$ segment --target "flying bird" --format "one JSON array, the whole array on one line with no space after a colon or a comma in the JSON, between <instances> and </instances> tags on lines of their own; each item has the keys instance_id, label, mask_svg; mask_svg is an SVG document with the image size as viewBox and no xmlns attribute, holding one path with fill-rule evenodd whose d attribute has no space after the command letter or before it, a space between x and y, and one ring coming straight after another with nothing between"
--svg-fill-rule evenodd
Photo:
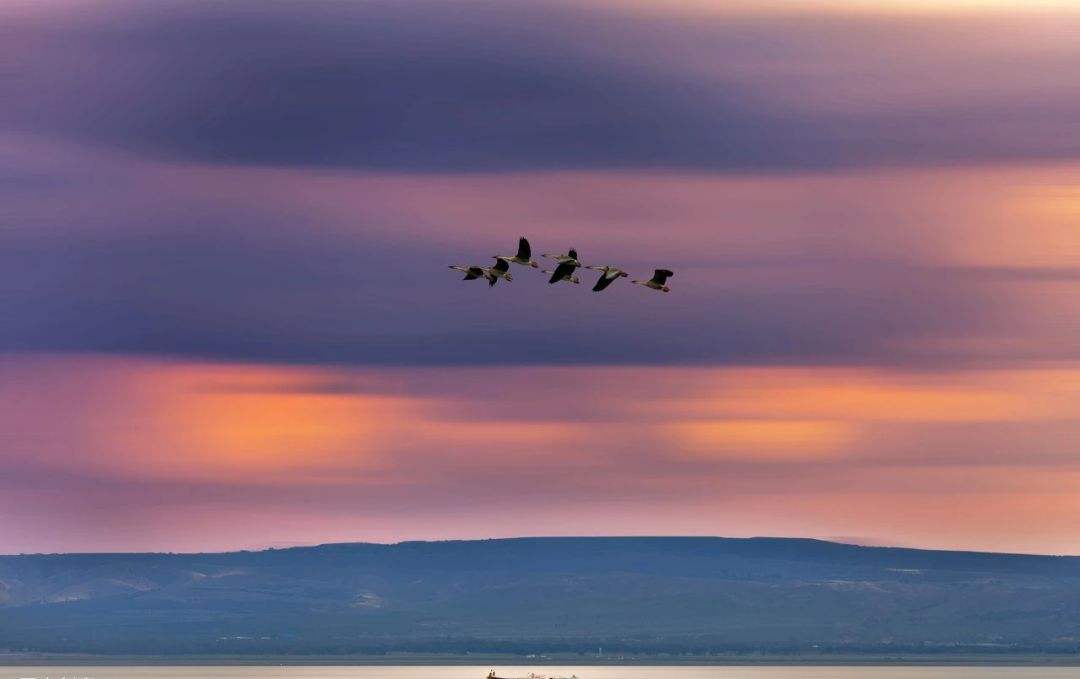
<instances>
[{"instance_id":1,"label":"flying bird","mask_svg":"<svg viewBox=\"0 0 1080 679\"><path fill-rule=\"evenodd\" d=\"M517 254L512 256L506 255L498 255L494 257L499 260L504 260L524 266L529 266L535 268L539 267L539 263L531 259L531 247L528 240L524 236L519 239Z\"/></svg>"},{"instance_id":2,"label":"flying bird","mask_svg":"<svg viewBox=\"0 0 1080 679\"><path fill-rule=\"evenodd\" d=\"M545 253L543 256L558 261L558 265L552 273L549 283L550 285L563 280L572 280L574 278L573 274L576 269L582 266L578 258L576 250L570 249L566 255L552 254Z\"/></svg>"},{"instance_id":3,"label":"flying bird","mask_svg":"<svg viewBox=\"0 0 1080 679\"><path fill-rule=\"evenodd\" d=\"M606 265L604 266L587 266L586 268L602 272L600 277L592 289L595 293L603 290L607 287L614 281L621 277L625 277L629 275L617 267Z\"/></svg>"},{"instance_id":4,"label":"flying bird","mask_svg":"<svg viewBox=\"0 0 1080 679\"><path fill-rule=\"evenodd\" d=\"M512 276L509 271L509 261L495 257L496 261L492 267L484 268L484 276L489 282L489 286L494 286L500 277L509 282L513 280Z\"/></svg>"},{"instance_id":5,"label":"flying bird","mask_svg":"<svg viewBox=\"0 0 1080 679\"><path fill-rule=\"evenodd\" d=\"M553 277L552 283L556 282L563 281L575 284L580 284L580 278L569 272L556 281ZM542 273L550 274L554 274L556 271L546 270L542 270Z\"/></svg>"},{"instance_id":6,"label":"flying bird","mask_svg":"<svg viewBox=\"0 0 1080 679\"><path fill-rule=\"evenodd\" d=\"M667 279L675 274L672 271L664 269L656 269L652 278L647 281L632 280L632 283L642 285L655 290L666 292L670 292L670 288L666 284Z\"/></svg>"},{"instance_id":7,"label":"flying bird","mask_svg":"<svg viewBox=\"0 0 1080 679\"><path fill-rule=\"evenodd\" d=\"M491 267L472 266L463 266L451 265L449 268L466 274L462 280L472 280L483 278L489 282L489 287L495 285L499 278L503 278L508 281L512 281L512 275L508 272L509 266L508 261L501 259L496 259L495 265Z\"/></svg>"},{"instance_id":8,"label":"flying bird","mask_svg":"<svg viewBox=\"0 0 1080 679\"><path fill-rule=\"evenodd\" d=\"M543 253L543 257L555 260L559 262L570 261L578 261L578 256L576 250L572 248L570 248L567 254L561 254Z\"/></svg>"},{"instance_id":9,"label":"flying bird","mask_svg":"<svg viewBox=\"0 0 1080 679\"><path fill-rule=\"evenodd\" d=\"M463 280L474 280L485 276L484 269L483 267L475 266L467 266L449 265L450 269L465 273Z\"/></svg>"}]
</instances>

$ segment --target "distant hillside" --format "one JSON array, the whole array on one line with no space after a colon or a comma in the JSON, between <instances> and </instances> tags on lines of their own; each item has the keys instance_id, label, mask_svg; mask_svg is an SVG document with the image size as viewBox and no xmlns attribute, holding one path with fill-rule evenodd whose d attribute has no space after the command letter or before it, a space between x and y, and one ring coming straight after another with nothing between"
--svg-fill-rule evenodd
<instances>
[{"instance_id":1,"label":"distant hillside","mask_svg":"<svg viewBox=\"0 0 1080 679\"><path fill-rule=\"evenodd\" d=\"M749 650L957 650L993 652L1003 650L1075 652L1080 650L1080 558L874 548L800 539L643 538L530 538L505 540L355 544L219 554L85 554L0 557L0 649L63 652L146 653L348 653L388 651L523 652L588 650L600 644L612 652L711 652Z\"/></svg>"}]
</instances>

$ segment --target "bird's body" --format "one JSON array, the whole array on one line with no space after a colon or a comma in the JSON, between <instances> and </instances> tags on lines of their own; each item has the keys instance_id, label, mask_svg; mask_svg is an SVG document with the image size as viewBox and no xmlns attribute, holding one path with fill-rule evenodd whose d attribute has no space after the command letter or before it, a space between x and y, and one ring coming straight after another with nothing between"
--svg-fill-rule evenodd
<instances>
[{"instance_id":1,"label":"bird's body","mask_svg":"<svg viewBox=\"0 0 1080 679\"><path fill-rule=\"evenodd\" d=\"M514 279L509 271L509 262L504 259L496 258L495 264L491 267L483 268L484 276L488 281L490 286L494 286L499 278L505 279L508 283Z\"/></svg>"},{"instance_id":2,"label":"bird's body","mask_svg":"<svg viewBox=\"0 0 1080 679\"><path fill-rule=\"evenodd\" d=\"M567 273L557 280L554 280L555 271L549 270L544 270L541 272L548 274L553 274L553 280L550 282L558 282L563 281L575 284L580 284L580 278L572 274L572 271Z\"/></svg>"},{"instance_id":3,"label":"bird's body","mask_svg":"<svg viewBox=\"0 0 1080 679\"><path fill-rule=\"evenodd\" d=\"M575 249L570 249L566 255L545 253L543 256L558 262L557 267L551 272L550 285L563 280L570 280L573 282L580 282L572 280L575 278L574 271L582 266Z\"/></svg>"},{"instance_id":4,"label":"bird's body","mask_svg":"<svg viewBox=\"0 0 1080 679\"><path fill-rule=\"evenodd\" d=\"M466 274L462 280L472 280L484 277L484 268L477 266L468 266L450 265L449 268Z\"/></svg>"},{"instance_id":5,"label":"bird's body","mask_svg":"<svg viewBox=\"0 0 1080 679\"><path fill-rule=\"evenodd\" d=\"M570 249L567 254L560 254L544 253L542 257L552 259L560 263L572 261L580 264L577 253L575 249Z\"/></svg>"},{"instance_id":6,"label":"bird's body","mask_svg":"<svg viewBox=\"0 0 1080 679\"><path fill-rule=\"evenodd\" d=\"M626 277L629 275L624 271L614 266L606 265L604 266L592 266L584 267L593 270L600 271L601 275L592 289L595 293L603 290L620 277Z\"/></svg>"},{"instance_id":7,"label":"bird's body","mask_svg":"<svg viewBox=\"0 0 1080 679\"><path fill-rule=\"evenodd\" d=\"M505 255L499 255L495 256L496 259L514 263L535 268L539 267L539 263L531 259L531 247L527 238L521 237L519 240L518 252L513 256Z\"/></svg>"},{"instance_id":8,"label":"bird's body","mask_svg":"<svg viewBox=\"0 0 1080 679\"><path fill-rule=\"evenodd\" d=\"M502 278L508 281L512 281L512 276L509 272L509 262L502 259L496 259L495 265L491 267L472 266L463 266L451 265L449 268L466 274L462 280L472 280L483 278L489 282L489 286L494 286L497 281Z\"/></svg>"},{"instance_id":9,"label":"bird's body","mask_svg":"<svg viewBox=\"0 0 1080 679\"><path fill-rule=\"evenodd\" d=\"M666 292L670 292L670 288L666 284L667 279L675 274L672 271L664 269L656 269L652 278L647 281L632 280L632 282L649 288L655 290Z\"/></svg>"}]
</instances>

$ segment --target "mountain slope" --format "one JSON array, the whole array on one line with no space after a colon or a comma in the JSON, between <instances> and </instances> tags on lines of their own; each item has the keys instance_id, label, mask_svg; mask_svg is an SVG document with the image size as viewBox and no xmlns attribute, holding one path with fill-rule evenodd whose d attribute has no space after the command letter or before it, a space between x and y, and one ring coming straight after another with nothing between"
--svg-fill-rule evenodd
<instances>
[{"instance_id":1,"label":"mountain slope","mask_svg":"<svg viewBox=\"0 0 1080 679\"><path fill-rule=\"evenodd\" d=\"M799 539L647 538L525 538L505 540L352 544L221 554L85 554L0 557L0 648L61 652L368 652L386 650L488 651L578 650L602 643L611 650L700 652L740 649L798 649L814 645L846 649L947 648L1075 650L1080 644L1080 558L873 548Z\"/></svg>"}]
</instances>

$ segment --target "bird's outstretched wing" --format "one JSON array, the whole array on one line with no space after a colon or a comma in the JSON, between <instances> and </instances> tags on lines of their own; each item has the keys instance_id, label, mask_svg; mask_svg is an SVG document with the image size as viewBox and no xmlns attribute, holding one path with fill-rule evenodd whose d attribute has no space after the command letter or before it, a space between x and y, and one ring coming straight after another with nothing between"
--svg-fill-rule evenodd
<instances>
[{"instance_id":1,"label":"bird's outstretched wing","mask_svg":"<svg viewBox=\"0 0 1080 679\"><path fill-rule=\"evenodd\" d=\"M605 271L600 277L592 289L595 293L603 290L611 284L618 277L617 273L615 276L609 276Z\"/></svg>"},{"instance_id":2,"label":"bird's outstretched wing","mask_svg":"<svg viewBox=\"0 0 1080 679\"><path fill-rule=\"evenodd\" d=\"M674 275L672 271L664 269L656 269L653 277L651 281L663 286L668 278Z\"/></svg>"},{"instance_id":3,"label":"bird's outstretched wing","mask_svg":"<svg viewBox=\"0 0 1080 679\"><path fill-rule=\"evenodd\" d=\"M549 281L549 284L553 284L563 279L573 272L574 266L567 262L562 262L555 268Z\"/></svg>"},{"instance_id":4,"label":"bird's outstretched wing","mask_svg":"<svg viewBox=\"0 0 1080 679\"><path fill-rule=\"evenodd\" d=\"M488 277L489 287L493 286L498 282L499 278L499 277L492 275Z\"/></svg>"},{"instance_id":5,"label":"bird's outstretched wing","mask_svg":"<svg viewBox=\"0 0 1080 679\"><path fill-rule=\"evenodd\" d=\"M527 261L531 258L531 247L527 238L521 237L519 240L519 244L517 254L517 258Z\"/></svg>"},{"instance_id":6,"label":"bird's outstretched wing","mask_svg":"<svg viewBox=\"0 0 1080 679\"><path fill-rule=\"evenodd\" d=\"M504 272L509 270L510 265L509 261L501 258L496 258L496 262L492 268L497 271Z\"/></svg>"},{"instance_id":7,"label":"bird's outstretched wing","mask_svg":"<svg viewBox=\"0 0 1080 679\"><path fill-rule=\"evenodd\" d=\"M473 280L483 276L484 273L482 267L473 266L469 266L466 271L466 275L463 280Z\"/></svg>"}]
</instances>

